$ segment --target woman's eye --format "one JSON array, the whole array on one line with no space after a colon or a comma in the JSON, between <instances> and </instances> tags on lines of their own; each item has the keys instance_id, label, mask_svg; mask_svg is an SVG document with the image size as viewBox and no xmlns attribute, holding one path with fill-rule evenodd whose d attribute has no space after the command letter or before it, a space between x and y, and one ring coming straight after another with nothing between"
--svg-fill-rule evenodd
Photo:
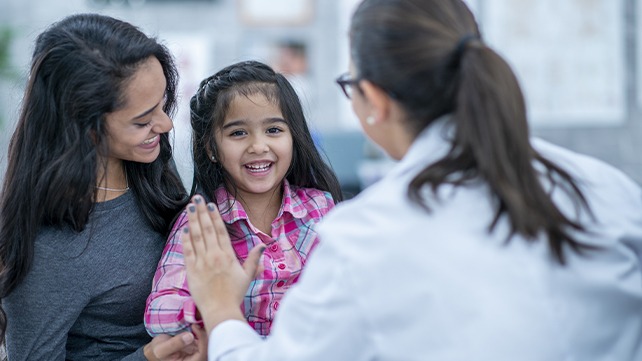
<instances>
[{"instance_id":1,"label":"woman's eye","mask_svg":"<svg viewBox=\"0 0 642 361\"><path fill-rule=\"evenodd\" d=\"M281 129L277 127L270 127L272 128L268 128L267 133L272 134L276 134L282 132L282 129Z\"/></svg>"},{"instance_id":2,"label":"woman's eye","mask_svg":"<svg viewBox=\"0 0 642 361\"><path fill-rule=\"evenodd\" d=\"M150 122L142 123L135 123L134 125L140 128L142 128L146 127L151 124L151 120Z\"/></svg>"}]
</instances>

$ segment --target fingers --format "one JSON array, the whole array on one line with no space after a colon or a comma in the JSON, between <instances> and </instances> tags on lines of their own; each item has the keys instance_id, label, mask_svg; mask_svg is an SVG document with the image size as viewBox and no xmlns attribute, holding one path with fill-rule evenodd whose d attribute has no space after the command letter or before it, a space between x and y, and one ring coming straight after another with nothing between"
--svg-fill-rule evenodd
<instances>
[{"instance_id":1,"label":"fingers","mask_svg":"<svg viewBox=\"0 0 642 361\"><path fill-rule=\"evenodd\" d=\"M189 230L187 226L182 229L181 241L182 243L185 263L187 268L191 268L196 262L194 249L192 243Z\"/></svg>"},{"instance_id":2,"label":"fingers","mask_svg":"<svg viewBox=\"0 0 642 361\"><path fill-rule=\"evenodd\" d=\"M166 335L156 336L163 339L158 339L153 349L153 354L157 359L162 360L171 357L172 355L181 351L187 346L192 344L194 341L194 335L188 332L180 334L167 339Z\"/></svg>"},{"instance_id":3,"label":"fingers","mask_svg":"<svg viewBox=\"0 0 642 361\"><path fill-rule=\"evenodd\" d=\"M253 248L248 255L248 256L243 265L243 268L248 276L252 279L256 277L259 266L260 258L263 253L265 249L265 245L258 245Z\"/></svg>"},{"instance_id":4,"label":"fingers","mask_svg":"<svg viewBox=\"0 0 642 361\"><path fill-rule=\"evenodd\" d=\"M200 360L206 360L207 356L208 342L208 337L207 333L203 327L199 325L195 324L192 327L192 332L194 333L196 340L196 345L198 349L196 354L201 356Z\"/></svg>"},{"instance_id":5,"label":"fingers","mask_svg":"<svg viewBox=\"0 0 642 361\"><path fill-rule=\"evenodd\" d=\"M218 248L226 254L235 258L235 253L225 224L221 217L215 204L211 203L205 204L202 196L196 195L187 207L189 226L189 231L185 230L183 237L183 248L186 265L189 268L199 262L199 258L209 250L215 252ZM259 270L259 260L266 246L261 245L256 247L251 251L243 265L244 272L251 278L255 278Z\"/></svg>"},{"instance_id":6,"label":"fingers","mask_svg":"<svg viewBox=\"0 0 642 361\"><path fill-rule=\"evenodd\" d=\"M203 255L207 248L205 243L206 241L204 237L203 230L198 212L198 208L196 202L194 202L187 205L188 224L189 226L188 231L192 249L195 254L196 260L198 259L198 255ZM198 196L201 200L200 203L203 204L202 197ZM194 196L194 201L196 198Z\"/></svg>"},{"instance_id":7,"label":"fingers","mask_svg":"<svg viewBox=\"0 0 642 361\"><path fill-rule=\"evenodd\" d=\"M190 223L190 231L194 249L198 254L201 244L205 250L211 247L217 247L222 249L229 254L234 254L233 249L226 225L219 214L217 206L213 203L205 204L203 196L197 195L192 198L193 202L187 206L189 225Z\"/></svg>"},{"instance_id":8,"label":"fingers","mask_svg":"<svg viewBox=\"0 0 642 361\"><path fill-rule=\"evenodd\" d=\"M218 211L217 207L213 203L209 203L207 206L208 215L213 225L218 241L220 248L227 253L234 256L234 251L231 242L227 228Z\"/></svg>"},{"instance_id":9,"label":"fingers","mask_svg":"<svg viewBox=\"0 0 642 361\"><path fill-rule=\"evenodd\" d=\"M219 244L218 235L213 222L210 216L210 209L215 208L205 204L205 201L203 197L199 195L193 196L193 201L196 207L196 215L199 223L203 238L203 244L206 250L207 249L212 247L219 248Z\"/></svg>"},{"instance_id":10,"label":"fingers","mask_svg":"<svg viewBox=\"0 0 642 361\"><path fill-rule=\"evenodd\" d=\"M216 215L220 218L216 209L212 204L206 206L203 196L197 195L192 198L193 202L187 205L187 210L189 226L189 236L192 245L192 249L196 255L196 261L198 261L198 255L205 254L206 251L211 248L213 249L220 248L218 236L221 232L216 229L210 215L211 211L216 212ZM221 219L224 234L227 236L227 231L224 224Z\"/></svg>"},{"instance_id":11,"label":"fingers","mask_svg":"<svg viewBox=\"0 0 642 361\"><path fill-rule=\"evenodd\" d=\"M192 331L195 336L199 352L203 352L207 350L208 340L208 336L206 330L201 326L197 324L193 324L195 325L192 325Z\"/></svg>"}]
</instances>

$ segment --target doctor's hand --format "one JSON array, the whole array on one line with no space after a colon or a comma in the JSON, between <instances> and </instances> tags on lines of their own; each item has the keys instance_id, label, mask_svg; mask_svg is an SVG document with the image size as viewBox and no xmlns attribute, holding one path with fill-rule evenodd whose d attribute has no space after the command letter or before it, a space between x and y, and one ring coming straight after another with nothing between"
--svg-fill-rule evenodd
<instances>
[{"instance_id":1,"label":"doctor's hand","mask_svg":"<svg viewBox=\"0 0 642 361\"><path fill-rule=\"evenodd\" d=\"M259 261L265 246L258 246L251 250L245 262L242 266L237 259L226 227L214 203L205 204L203 197L196 195L187 207L188 220L189 224L181 238L182 238L188 285L191 295L199 310L208 332L222 322L230 319L245 320L240 308L245 294L251 282L257 274Z\"/></svg>"}]
</instances>

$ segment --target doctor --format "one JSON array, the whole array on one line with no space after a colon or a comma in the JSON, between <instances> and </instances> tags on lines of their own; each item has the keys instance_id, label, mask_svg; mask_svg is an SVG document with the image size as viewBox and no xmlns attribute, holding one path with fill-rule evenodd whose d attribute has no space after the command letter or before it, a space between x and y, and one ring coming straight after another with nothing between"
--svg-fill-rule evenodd
<instances>
[{"instance_id":1,"label":"doctor","mask_svg":"<svg viewBox=\"0 0 642 361\"><path fill-rule=\"evenodd\" d=\"M596 160L529 137L524 100L517 81L508 64L483 41L473 15L461 0L364 0L353 15L350 30L351 70L338 80L366 134L399 163L385 178L331 212L318 229L322 242L297 287L286 296L270 337L263 341L244 321L238 306L253 275L262 249L255 249L242 267L237 261L218 213L197 196L189 207L190 228L185 247L189 284L209 334L209 360L596 360L642 360L642 195L638 186L620 172Z\"/></svg>"}]
</instances>

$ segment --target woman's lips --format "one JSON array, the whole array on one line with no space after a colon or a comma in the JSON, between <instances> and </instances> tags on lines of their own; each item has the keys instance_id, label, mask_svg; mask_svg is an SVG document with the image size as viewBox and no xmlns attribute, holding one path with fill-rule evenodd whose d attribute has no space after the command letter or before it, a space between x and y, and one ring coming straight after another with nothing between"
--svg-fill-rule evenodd
<instances>
[{"instance_id":1,"label":"woman's lips","mask_svg":"<svg viewBox=\"0 0 642 361\"><path fill-rule=\"evenodd\" d=\"M144 142L140 144L140 147L146 149L154 149L159 144L160 140L160 135L156 135L155 137L145 140Z\"/></svg>"}]
</instances>

